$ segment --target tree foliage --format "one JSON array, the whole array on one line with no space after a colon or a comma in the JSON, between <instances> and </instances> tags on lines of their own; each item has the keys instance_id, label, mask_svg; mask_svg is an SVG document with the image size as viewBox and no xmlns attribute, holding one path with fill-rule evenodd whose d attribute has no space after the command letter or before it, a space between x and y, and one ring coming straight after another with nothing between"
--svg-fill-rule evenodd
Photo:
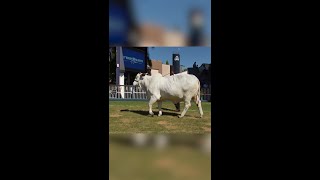
<instances>
[{"instance_id":1,"label":"tree foliage","mask_svg":"<svg viewBox=\"0 0 320 180\"><path fill-rule=\"evenodd\" d=\"M116 77L116 48L114 47L110 48L109 49L109 53L108 51L109 55L109 81L111 80L113 85L114 83L115 85Z\"/></svg>"}]
</instances>

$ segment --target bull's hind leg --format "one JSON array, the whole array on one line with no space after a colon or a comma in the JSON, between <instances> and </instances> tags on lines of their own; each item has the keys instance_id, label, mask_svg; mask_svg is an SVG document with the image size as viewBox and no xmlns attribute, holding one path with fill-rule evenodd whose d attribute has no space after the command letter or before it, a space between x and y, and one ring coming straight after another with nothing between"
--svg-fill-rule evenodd
<instances>
[{"instance_id":1,"label":"bull's hind leg","mask_svg":"<svg viewBox=\"0 0 320 180\"><path fill-rule=\"evenodd\" d=\"M153 96L152 95L149 101L149 113L152 117L154 114L152 111L152 106L157 100L157 98Z\"/></svg>"},{"instance_id":2,"label":"bull's hind leg","mask_svg":"<svg viewBox=\"0 0 320 180\"><path fill-rule=\"evenodd\" d=\"M162 114L162 110L161 112L162 106L162 102L160 101L158 101L158 106L159 112L158 116L161 116Z\"/></svg>"},{"instance_id":3,"label":"bull's hind leg","mask_svg":"<svg viewBox=\"0 0 320 180\"><path fill-rule=\"evenodd\" d=\"M204 117L203 116L203 112L200 98L196 97L192 98L194 99L194 101L198 107L200 115L200 118Z\"/></svg>"},{"instance_id":4,"label":"bull's hind leg","mask_svg":"<svg viewBox=\"0 0 320 180\"><path fill-rule=\"evenodd\" d=\"M184 117L185 114L191 105L190 100L190 99L186 100L185 101L185 106L182 113L180 113L182 114L177 117L181 118Z\"/></svg>"},{"instance_id":5,"label":"bull's hind leg","mask_svg":"<svg viewBox=\"0 0 320 180\"><path fill-rule=\"evenodd\" d=\"M201 100L199 100L197 105L199 110L200 116L201 119L203 116L203 112L201 102Z\"/></svg>"}]
</instances>

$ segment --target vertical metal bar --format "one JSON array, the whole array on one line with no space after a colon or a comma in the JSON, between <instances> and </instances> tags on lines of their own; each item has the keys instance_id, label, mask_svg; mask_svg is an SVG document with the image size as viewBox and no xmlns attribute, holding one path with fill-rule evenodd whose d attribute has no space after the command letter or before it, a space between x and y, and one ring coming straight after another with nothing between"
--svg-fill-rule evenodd
<instances>
[{"instance_id":1,"label":"vertical metal bar","mask_svg":"<svg viewBox=\"0 0 320 180\"><path fill-rule=\"evenodd\" d=\"M133 98L136 98L136 91L134 86L133 89Z\"/></svg>"}]
</instances>

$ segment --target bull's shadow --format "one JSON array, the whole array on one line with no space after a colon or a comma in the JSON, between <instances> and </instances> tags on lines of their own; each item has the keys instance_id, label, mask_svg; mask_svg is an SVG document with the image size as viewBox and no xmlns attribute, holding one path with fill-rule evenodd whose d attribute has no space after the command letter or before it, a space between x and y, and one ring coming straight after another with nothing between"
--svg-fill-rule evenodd
<instances>
[{"instance_id":1,"label":"bull's shadow","mask_svg":"<svg viewBox=\"0 0 320 180\"><path fill-rule=\"evenodd\" d=\"M124 109L119 111L123 112L125 111L130 112L131 112L142 115L147 116L149 115L149 111L147 110L134 110ZM162 116L177 116L181 114L181 112L174 112L176 113L172 112L162 111ZM159 115L158 114L158 111L153 111L155 116ZM167 110L165 109L163 108L163 110ZM173 111L175 110L170 110Z\"/></svg>"},{"instance_id":2,"label":"bull's shadow","mask_svg":"<svg viewBox=\"0 0 320 180\"><path fill-rule=\"evenodd\" d=\"M176 110L166 108L162 108L162 110L173 111L171 112L176 112Z\"/></svg>"}]
</instances>

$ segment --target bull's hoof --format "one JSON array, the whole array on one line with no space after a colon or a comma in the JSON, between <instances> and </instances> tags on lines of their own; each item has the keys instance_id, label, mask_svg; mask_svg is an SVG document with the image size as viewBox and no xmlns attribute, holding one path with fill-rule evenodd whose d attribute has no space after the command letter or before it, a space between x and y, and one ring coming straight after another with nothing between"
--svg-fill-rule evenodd
<instances>
[{"instance_id":1,"label":"bull's hoof","mask_svg":"<svg viewBox=\"0 0 320 180\"><path fill-rule=\"evenodd\" d=\"M182 118L184 116L178 115L178 118Z\"/></svg>"},{"instance_id":2,"label":"bull's hoof","mask_svg":"<svg viewBox=\"0 0 320 180\"><path fill-rule=\"evenodd\" d=\"M152 118L154 115L154 113L149 113L149 114Z\"/></svg>"}]
</instances>

